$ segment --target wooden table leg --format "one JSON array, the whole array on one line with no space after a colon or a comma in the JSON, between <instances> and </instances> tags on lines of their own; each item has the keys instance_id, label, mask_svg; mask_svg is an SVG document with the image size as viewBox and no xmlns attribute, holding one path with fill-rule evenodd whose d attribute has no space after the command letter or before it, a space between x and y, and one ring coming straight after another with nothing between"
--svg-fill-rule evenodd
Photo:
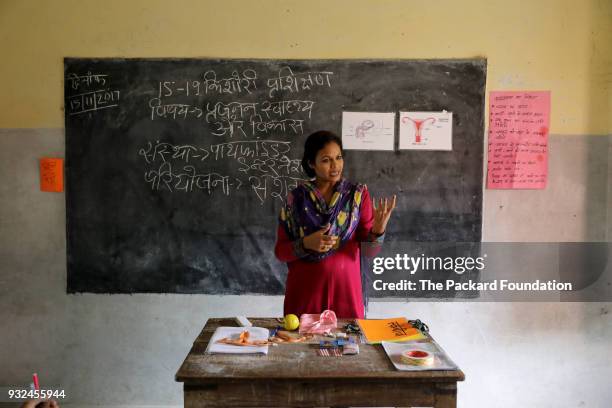
<instances>
[{"instance_id":1,"label":"wooden table leg","mask_svg":"<svg viewBox=\"0 0 612 408\"><path fill-rule=\"evenodd\" d=\"M434 408L456 408L457 404L456 400L457 392L457 387L456 383L437 383L436 386L435 403Z\"/></svg>"}]
</instances>

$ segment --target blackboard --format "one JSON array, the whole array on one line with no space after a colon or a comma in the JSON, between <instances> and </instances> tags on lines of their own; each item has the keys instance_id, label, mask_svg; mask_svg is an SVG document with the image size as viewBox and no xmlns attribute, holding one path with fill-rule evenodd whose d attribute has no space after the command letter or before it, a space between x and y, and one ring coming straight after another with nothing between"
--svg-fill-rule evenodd
<instances>
[{"instance_id":1,"label":"blackboard","mask_svg":"<svg viewBox=\"0 0 612 408\"><path fill-rule=\"evenodd\" d=\"M481 238L484 93L486 70L485 60L248 60L226 59L94 59L66 58L65 67L66 181L68 292L133 293L283 294L287 267L275 259L273 252L279 209L287 192L304 176L298 165L305 139L312 131L326 129L341 133L343 111L449 111L453 113L453 151L345 152L345 177L366 184L374 196L397 194L399 204L388 230L387 240L479 242Z\"/></svg>"}]
</instances>

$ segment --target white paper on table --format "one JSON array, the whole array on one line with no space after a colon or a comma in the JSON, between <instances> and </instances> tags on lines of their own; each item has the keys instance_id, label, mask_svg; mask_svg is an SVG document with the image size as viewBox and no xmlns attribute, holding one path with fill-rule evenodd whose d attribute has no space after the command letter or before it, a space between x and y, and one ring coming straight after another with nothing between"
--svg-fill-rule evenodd
<instances>
[{"instance_id":1,"label":"white paper on table","mask_svg":"<svg viewBox=\"0 0 612 408\"><path fill-rule=\"evenodd\" d=\"M239 346L220 343L215 342L223 338L238 339L241 333L246 330L250 333L249 340L267 340L269 337L269 329L258 327L222 327L217 328L213 334L208 344L206 351L208 353L250 354L268 354L268 345L260 346Z\"/></svg>"},{"instance_id":2,"label":"white paper on table","mask_svg":"<svg viewBox=\"0 0 612 408\"><path fill-rule=\"evenodd\" d=\"M406 371L448 370L455 370L459 368L456 365L446 354L437 343L430 341L424 342L418 341L396 342L390 342L382 341L382 345L387 355L397 370ZM434 363L429 366L420 366L403 363L401 359L401 353L406 350L410 350L411 349L418 349L426 351L434 355Z\"/></svg>"},{"instance_id":3,"label":"white paper on table","mask_svg":"<svg viewBox=\"0 0 612 408\"><path fill-rule=\"evenodd\" d=\"M342 138L343 148L349 150L381 150L394 151L395 127L395 112L343 112L342 119Z\"/></svg>"},{"instance_id":4,"label":"white paper on table","mask_svg":"<svg viewBox=\"0 0 612 408\"><path fill-rule=\"evenodd\" d=\"M452 112L400 112L399 123L399 149L422 150L441 150L448 151L452 150Z\"/></svg>"}]
</instances>

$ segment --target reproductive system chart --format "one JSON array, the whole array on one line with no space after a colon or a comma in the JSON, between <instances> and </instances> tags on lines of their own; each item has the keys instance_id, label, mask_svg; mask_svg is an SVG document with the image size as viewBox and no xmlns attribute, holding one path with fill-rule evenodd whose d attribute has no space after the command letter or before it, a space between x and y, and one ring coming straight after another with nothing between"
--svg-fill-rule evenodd
<instances>
[{"instance_id":1,"label":"reproductive system chart","mask_svg":"<svg viewBox=\"0 0 612 408\"><path fill-rule=\"evenodd\" d=\"M394 112L348 112L344 111L342 118L342 140L344 149L363 150L394 150L395 120L396 116Z\"/></svg>"},{"instance_id":2,"label":"reproductive system chart","mask_svg":"<svg viewBox=\"0 0 612 408\"><path fill-rule=\"evenodd\" d=\"M452 112L442 112L400 112L399 117L399 149L412 150L435 150L452 151Z\"/></svg>"}]
</instances>

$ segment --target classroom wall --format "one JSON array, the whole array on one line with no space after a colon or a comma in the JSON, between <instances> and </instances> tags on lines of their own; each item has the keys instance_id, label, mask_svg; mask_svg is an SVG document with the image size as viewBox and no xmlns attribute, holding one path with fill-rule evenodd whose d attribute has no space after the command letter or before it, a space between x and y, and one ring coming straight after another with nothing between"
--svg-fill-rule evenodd
<instances>
[{"instance_id":1,"label":"classroom wall","mask_svg":"<svg viewBox=\"0 0 612 408\"><path fill-rule=\"evenodd\" d=\"M463 1L221 1L0 1L0 292L0 386L27 384L33 371L38 371L44 383L66 387L73 405L182 405L182 390L173 377L198 332L208 317L234 315L273 316L282 313L282 297L262 296L155 295L66 295L65 214L64 194L38 192L37 157L64 155L62 57L401 58L488 58L488 90L552 90L548 189L541 191L484 191L483 241L609 241L612 234L612 166L608 165L612 152L612 71L612 4L609 0ZM612 316L610 303L486 303L378 302L370 305L369 317L401 314L428 322L435 336L467 374L459 388L459 407L609 407L612 396L608 378L612 377ZM579 353L580 359L564 358L569 350Z\"/></svg>"}]
</instances>

